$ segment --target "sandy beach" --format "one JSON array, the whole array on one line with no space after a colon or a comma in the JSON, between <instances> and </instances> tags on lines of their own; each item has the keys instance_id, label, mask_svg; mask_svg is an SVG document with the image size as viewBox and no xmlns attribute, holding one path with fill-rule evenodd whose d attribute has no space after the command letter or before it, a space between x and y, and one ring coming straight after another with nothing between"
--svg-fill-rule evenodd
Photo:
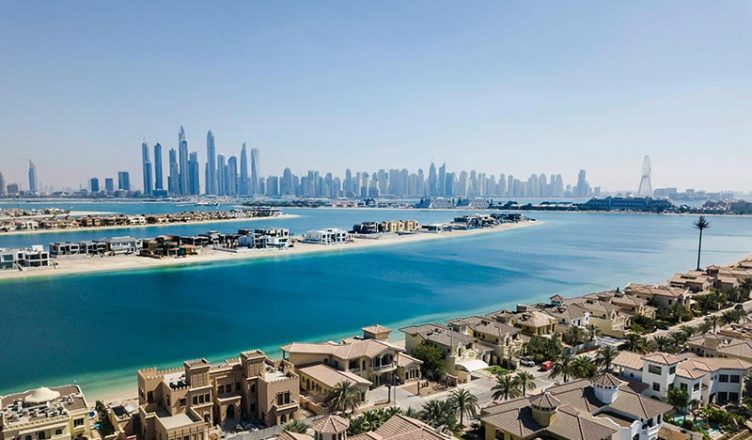
<instances>
[{"instance_id":1,"label":"sandy beach","mask_svg":"<svg viewBox=\"0 0 752 440\"><path fill-rule=\"evenodd\" d=\"M65 229L47 229L25 230L12 231L4 232L0 231L0 237L14 235L32 235L50 233L69 233L87 231L102 231L115 230L134 229L154 227L161 227L202 224L226 223L252 221L287 219L299 217L298 215L290 214L282 214L277 216L261 217L233 218L229 219L204 220L198 221L165 223L124 225L96 227L84 227Z\"/></svg>"},{"instance_id":2,"label":"sandy beach","mask_svg":"<svg viewBox=\"0 0 752 440\"><path fill-rule=\"evenodd\" d=\"M298 242L293 247L284 249L240 249L236 251L228 251L212 249L205 249L198 255L188 257L155 259L133 255L109 256L105 257L93 256L72 256L53 259L56 264L53 268L35 269L23 271L5 271L0 274L0 280L42 277L101 272L109 272L203 264L215 262L248 260L330 252L348 251L374 247L394 245L494 233L531 226L543 223L539 221L525 221L525 222L505 224L481 229L459 230L438 233L420 232L408 235L384 235L372 238L355 238L349 243L334 245L309 244Z\"/></svg>"}]
</instances>

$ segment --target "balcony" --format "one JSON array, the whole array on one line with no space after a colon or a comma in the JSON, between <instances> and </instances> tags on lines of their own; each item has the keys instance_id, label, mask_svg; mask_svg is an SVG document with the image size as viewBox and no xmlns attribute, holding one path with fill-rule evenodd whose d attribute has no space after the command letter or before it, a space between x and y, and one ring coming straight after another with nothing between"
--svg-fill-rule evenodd
<instances>
[{"instance_id":1,"label":"balcony","mask_svg":"<svg viewBox=\"0 0 752 440\"><path fill-rule=\"evenodd\" d=\"M397 365L396 361L391 362L393 363L383 364L382 364L378 366L372 366L370 370L373 372L383 372L390 371L396 369Z\"/></svg>"}]
</instances>

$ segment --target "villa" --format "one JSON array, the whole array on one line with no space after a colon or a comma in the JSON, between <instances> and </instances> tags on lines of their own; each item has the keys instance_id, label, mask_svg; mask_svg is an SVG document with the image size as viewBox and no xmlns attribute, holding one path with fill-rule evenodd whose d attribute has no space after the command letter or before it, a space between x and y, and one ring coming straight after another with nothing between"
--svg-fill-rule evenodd
<instances>
[{"instance_id":1,"label":"villa","mask_svg":"<svg viewBox=\"0 0 752 440\"><path fill-rule=\"evenodd\" d=\"M516 312L500 311L491 313L486 316L499 322L517 327L521 330L523 334L530 336L550 336L554 334L557 323L557 319L550 315L523 305L518 305Z\"/></svg>"},{"instance_id":2,"label":"villa","mask_svg":"<svg viewBox=\"0 0 752 440\"><path fill-rule=\"evenodd\" d=\"M691 400L696 400L704 405L711 404L740 403L743 389L745 375L752 371L752 363L737 359L693 357L687 354L677 355L658 353L643 355L622 350L613 362L614 366L618 368L620 377L630 381L640 382L646 386L643 395L666 398L669 390L678 387L687 391Z\"/></svg>"},{"instance_id":3,"label":"villa","mask_svg":"<svg viewBox=\"0 0 752 440\"><path fill-rule=\"evenodd\" d=\"M404 349L389 343L387 339L391 331L381 326L363 327L363 337L359 339L347 339L337 343L332 342L316 343L292 343L281 347L284 359L294 366L301 378L301 388L319 400L329 391L340 382L349 382L361 390L361 401L366 401L369 388L384 385L389 385L419 379L421 361L406 354Z\"/></svg>"},{"instance_id":4,"label":"villa","mask_svg":"<svg viewBox=\"0 0 752 440\"><path fill-rule=\"evenodd\" d=\"M400 414L395 414L375 430L349 437L349 440L450 440L454 437L440 432L423 422ZM312 425L313 436L285 431L277 437L277 440L348 440L347 431L351 422L345 418L334 415L330 415L314 421Z\"/></svg>"},{"instance_id":5,"label":"villa","mask_svg":"<svg viewBox=\"0 0 752 440\"><path fill-rule=\"evenodd\" d=\"M676 287L672 285L653 285L634 283L629 283L625 286L624 293L627 295L632 296L646 300L658 306L670 308L677 304L687 309L690 307L691 292L686 287Z\"/></svg>"},{"instance_id":6,"label":"villa","mask_svg":"<svg viewBox=\"0 0 752 440\"><path fill-rule=\"evenodd\" d=\"M472 372L488 368L496 349L496 345L479 343L474 336L459 332L438 324L423 324L425 325L411 326L400 329L405 335L405 344L408 352L412 353L416 347L424 343L428 344L439 349L444 353L447 373L456 377L461 382L470 381Z\"/></svg>"},{"instance_id":7,"label":"villa","mask_svg":"<svg viewBox=\"0 0 752 440\"><path fill-rule=\"evenodd\" d=\"M182 368L162 370L151 368L138 371L139 415L140 437L145 440L183 438L187 436L192 440L208 440L208 428L213 425L249 419L258 420L268 426L283 424L294 419L299 409L299 395L300 381L291 364L284 361L273 362L260 350L241 352L238 358L231 358L217 365L212 365L204 359L185 361Z\"/></svg>"},{"instance_id":8,"label":"villa","mask_svg":"<svg viewBox=\"0 0 752 440\"><path fill-rule=\"evenodd\" d=\"M88 414L88 404L81 390L78 385L68 385L52 388L42 387L22 392L0 397L0 440L43 440L47 439L64 440L69 440L83 436L91 438L91 431Z\"/></svg>"},{"instance_id":9,"label":"villa","mask_svg":"<svg viewBox=\"0 0 752 440\"><path fill-rule=\"evenodd\" d=\"M304 233L302 240L305 243L330 245L331 244L340 244L348 242L350 239L350 234L342 229L336 228L328 228L321 230L311 230Z\"/></svg>"},{"instance_id":10,"label":"villa","mask_svg":"<svg viewBox=\"0 0 752 440\"><path fill-rule=\"evenodd\" d=\"M752 364L752 341L745 339L739 339L719 334L702 334L689 339L687 342L687 346L690 351L702 357L717 357L743 360Z\"/></svg>"},{"instance_id":11,"label":"villa","mask_svg":"<svg viewBox=\"0 0 752 440\"><path fill-rule=\"evenodd\" d=\"M494 320L486 317L472 316L471 317L456 319L448 322L448 326L450 330L465 334L474 338L476 343L487 345L494 348L490 358L490 364L502 364L505 359L510 359L521 352L523 341L520 335L521 330L517 328Z\"/></svg>"},{"instance_id":12,"label":"villa","mask_svg":"<svg viewBox=\"0 0 752 440\"><path fill-rule=\"evenodd\" d=\"M585 440L624 439L657 440L664 414L674 408L670 405L641 395L630 388L629 383L620 380L606 372L592 379L581 379L549 388L541 394L492 404L483 409L480 417L485 430L485 440L509 440L556 439Z\"/></svg>"},{"instance_id":13,"label":"villa","mask_svg":"<svg viewBox=\"0 0 752 440\"><path fill-rule=\"evenodd\" d=\"M11 249L5 248L0 248L0 270L4 270L21 269L21 270L37 268L46 268L51 266L49 252L45 250L42 245L33 245L26 248Z\"/></svg>"}]
</instances>

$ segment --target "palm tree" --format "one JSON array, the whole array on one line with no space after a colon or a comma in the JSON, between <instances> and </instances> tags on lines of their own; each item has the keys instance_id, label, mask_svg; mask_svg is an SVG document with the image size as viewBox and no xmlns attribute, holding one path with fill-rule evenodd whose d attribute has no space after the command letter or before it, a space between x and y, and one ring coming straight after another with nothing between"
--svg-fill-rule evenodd
<instances>
[{"instance_id":1,"label":"palm tree","mask_svg":"<svg viewBox=\"0 0 752 440\"><path fill-rule=\"evenodd\" d=\"M712 324L706 321L704 321L697 326L697 329L700 334L704 334L709 332L712 328Z\"/></svg>"},{"instance_id":2,"label":"palm tree","mask_svg":"<svg viewBox=\"0 0 752 440\"><path fill-rule=\"evenodd\" d=\"M705 322L709 324L712 327L713 333L716 333L717 327L720 319L718 315L710 315L705 318Z\"/></svg>"},{"instance_id":3,"label":"palm tree","mask_svg":"<svg viewBox=\"0 0 752 440\"><path fill-rule=\"evenodd\" d=\"M554 378L561 375L565 383L568 382L568 377L573 373L572 364L573 358L571 354L566 354L562 353L554 362L551 370L550 377Z\"/></svg>"},{"instance_id":4,"label":"palm tree","mask_svg":"<svg viewBox=\"0 0 752 440\"><path fill-rule=\"evenodd\" d=\"M464 427L464 416L473 417L476 415L479 408L477 397L465 389L458 389L451 393L448 401L459 414L460 419L459 420L460 427Z\"/></svg>"},{"instance_id":5,"label":"palm tree","mask_svg":"<svg viewBox=\"0 0 752 440\"><path fill-rule=\"evenodd\" d=\"M349 411L354 412L360 404L360 393L358 389L353 386L350 382L342 381L336 385L327 395L326 402L330 409L336 412L341 412L343 413Z\"/></svg>"},{"instance_id":6,"label":"palm tree","mask_svg":"<svg viewBox=\"0 0 752 440\"><path fill-rule=\"evenodd\" d=\"M437 429L442 431L451 430L455 430L457 422L455 416L455 409L448 401L432 400L423 405L423 408L420 414L420 418L425 422Z\"/></svg>"},{"instance_id":7,"label":"palm tree","mask_svg":"<svg viewBox=\"0 0 752 440\"><path fill-rule=\"evenodd\" d=\"M686 339L687 339L691 338L694 334L696 330L695 327L694 327L687 325L681 325L680 330L686 335Z\"/></svg>"},{"instance_id":8,"label":"palm tree","mask_svg":"<svg viewBox=\"0 0 752 440\"><path fill-rule=\"evenodd\" d=\"M310 426L303 421L299 420L293 420L284 425L283 428L285 431L302 434L306 433Z\"/></svg>"},{"instance_id":9,"label":"palm tree","mask_svg":"<svg viewBox=\"0 0 752 440\"><path fill-rule=\"evenodd\" d=\"M694 223L694 227L699 230L698 256L697 259L697 268L696 270L700 271L700 262L702 245L702 241L703 231L708 228L709 228L710 224L708 220L704 216L700 216L696 222Z\"/></svg>"},{"instance_id":10,"label":"palm tree","mask_svg":"<svg viewBox=\"0 0 752 440\"><path fill-rule=\"evenodd\" d=\"M611 364L618 355L618 351L612 346L607 345L600 348L596 357L596 361L599 365L603 366L605 371L611 371Z\"/></svg>"},{"instance_id":11,"label":"palm tree","mask_svg":"<svg viewBox=\"0 0 752 440\"><path fill-rule=\"evenodd\" d=\"M653 338L653 343L657 351L668 352L672 351L673 347L673 341L668 337L659 335Z\"/></svg>"},{"instance_id":12,"label":"palm tree","mask_svg":"<svg viewBox=\"0 0 752 440\"><path fill-rule=\"evenodd\" d=\"M534 381L534 376L530 373L523 371L519 371L516 375L515 379L519 387L521 388L523 397L526 396L526 391L535 389L536 385Z\"/></svg>"},{"instance_id":13,"label":"palm tree","mask_svg":"<svg viewBox=\"0 0 752 440\"><path fill-rule=\"evenodd\" d=\"M581 378L587 378L592 377L596 374L597 370L597 366L595 362L586 355L582 355L577 357L573 359L572 364L572 375Z\"/></svg>"},{"instance_id":14,"label":"palm tree","mask_svg":"<svg viewBox=\"0 0 752 440\"><path fill-rule=\"evenodd\" d=\"M588 324L586 327L586 332L587 330L589 342L593 342L598 335L599 337L600 331L600 330L597 325L593 324Z\"/></svg>"},{"instance_id":15,"label":"palm tree","mask_svg":"<svg viewBox=\"0 0 752 440\"><path fill-rule=\"evenodd\" d=\"M628 333L624 339L624 348L628 351L643 353L647 353L647 342L645 338L636 333Z\"/></svg>"},{"instance_id":16,"label":"palm tree","mask_svg":"<svg viewBox=\"0 0 752 440\"><path fill-rule=\"evenodd\" d=\"M497 383L492 388L493 393L492 398L496 400L502 399L505 400L511 398L515 398L520 395L519 384L508 374L506 375L496 375L496 379Z\"/></svg>"},{"instance_id":17,"label":"palm tree","mask_svg":"<svg viewBox=\"0 0 752 440\"><path fill-rule=\"evenodd\" d=\"M581 327L577 326L571 326L567 332L564 336L565 340L571 345L575 347L585 342L586 334L585 330Z\"/></svg>"}]
</instances>

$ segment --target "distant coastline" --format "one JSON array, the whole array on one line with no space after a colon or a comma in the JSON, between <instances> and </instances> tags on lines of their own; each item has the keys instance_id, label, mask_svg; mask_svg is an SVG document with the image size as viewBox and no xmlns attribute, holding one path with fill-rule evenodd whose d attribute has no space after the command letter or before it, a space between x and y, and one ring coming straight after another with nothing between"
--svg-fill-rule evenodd
<instances>
[{"instance_id":1,"label":"distant coastline","mask_svg":"<svg viewBox=\"0 0 752 440\"><path fill-rule=\"evenodd\" d=\"M494 226L476 229L447 231L438 233L420 232L410 234L382 236L371 238L362 238L354 237L352 243L328 245L303 243L297 242L294 247L283 249L272 249L240 251L235 252L208 248L198 255L181 258L169 258L155 259L133 255L109 256L105 257L87 256L62 257L54 260L57 264L54 268L36 269L21 271L3 271L0 275L0 281L5 280L22 279L102 272L111 272L166 267L172 267L220 262L275 258L295 255L314 254L356 250L384 246L463 237L500 232L542 224L540 221L525 221L517 223L506 223Z\"/></svg>"}]
</instances>

